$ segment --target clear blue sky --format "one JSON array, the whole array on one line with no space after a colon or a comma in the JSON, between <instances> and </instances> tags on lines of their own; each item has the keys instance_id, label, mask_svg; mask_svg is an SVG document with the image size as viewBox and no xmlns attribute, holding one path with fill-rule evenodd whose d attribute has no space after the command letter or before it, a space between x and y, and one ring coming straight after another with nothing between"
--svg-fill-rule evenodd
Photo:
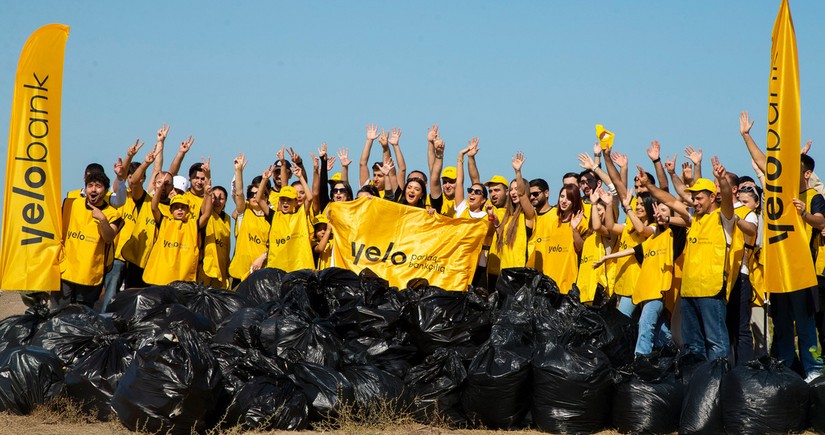
<instances>
[{"instance_id":1,"label":"clear blue sky","mask_svg":"<svg viewBox=\"0 0 825 435\"><path fill-rule=\"evenodd\" d=\"M0 137L7 138L14 76L21 48L30 34L41 25L57 21L71 26L65 58L62 130L64 191L81 187L83 167L90 161L102 162L111 175L111 164L138 137L148 143L138 157L143 158L162 122L172 123L165 159L170 162L181 140L192 133L197 140L183 167L211 155L215 184L229 185L233 155L242 151L250 158L246 182L272 162L280 144L296 147L305 157L323 141L333 149L348 146L354 163L349 174L355 179L366 123L400 127L409 169L425 167L426 126L439 122L450 161L471 136L480 137L479 161L483 179L499 173L511 178L510 156L518 149L526 152L525 176L546 178L556 192L563 172L578 169L575 155L592 148L595 124L602 123L617 134L615 147L650 167L644 148L657 137L665 154L681 153L687 144L704 148L708 172L710 155L717 154L731 171L750 175L749 161L738 132L738 112L746 108L756 120L753 137L764 144L771 31L780 1L701 1L679 2L625 1L448 2L306 1L187 2L21 1L0 0ZM821 29L825 1L791 1L799 49L802 93L803 137L815 139L812 155L825 165L825 45ZM6 152L1 152L0 163L5 167Z\"/></svg>"}]
</instances>

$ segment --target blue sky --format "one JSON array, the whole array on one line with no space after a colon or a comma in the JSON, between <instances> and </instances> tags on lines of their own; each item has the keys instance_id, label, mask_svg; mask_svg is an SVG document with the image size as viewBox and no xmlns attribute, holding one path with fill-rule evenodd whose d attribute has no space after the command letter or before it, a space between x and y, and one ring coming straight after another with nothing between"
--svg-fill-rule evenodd
<instances>
[{"instance_id":1,"label":"blue sky","mask_svg":"<svg viewBox=\"0 0 825 435\"><path fill-rule=\"evenodd\" d=\"M188 2L18 1L0 0L0 136L7 137L15 69L24 41L39 26L56 21L71 26L65 59L62 130L64 191L80 187L83 168L90 161L102 162L111 175L111 165L137 137L151 145L160 123L172 123L165 158L170 163L180 141L192 133L197 140L184 166L211 155L215 184L229 185L233 156L244 151L250 160L246 181L264 169L282 143L306 156L324 141L334 150L346 145L354 162L349 174L355 179L367 122L404 130L401 141L409 169L425 167L426 127L439 122L450 161L472 135L480 138L479 162L483 179L499 173L511 178L510 157L518 150L526 152L525 177L544 177L557 192L563 172L578 169L576 154L591 149L597 122L616 132L616 148L629 154L632 162L652 167L643 150L655 137L669 156L689 145L704 148L707 173L710 155L718 154L729 170L750 175L750 163L738 132L738 111L748 109L755 120L754 137L764 144L771 31L780 1L707 1L673 2L631 1L442 2L306 1ZM791 1L799 49L802 95L803 138L814 138L813 156L825 164L825 40L820 33L825 1Z\"/></svg>"}]
</instances>

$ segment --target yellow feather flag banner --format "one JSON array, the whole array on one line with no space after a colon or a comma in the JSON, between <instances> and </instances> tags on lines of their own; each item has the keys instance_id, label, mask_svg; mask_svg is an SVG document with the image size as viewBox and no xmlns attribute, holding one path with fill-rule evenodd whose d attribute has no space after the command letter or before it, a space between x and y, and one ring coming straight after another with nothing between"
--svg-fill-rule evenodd
<instances>
[{"instance_id":1,"label":"yellow feather flag banner","mask_svg":"<svg viewBox=\"0 0 825 435\"><path fill-rule=\"evenodd\" d=\"M60 290L60 276L59 259L62 222L61 205L60 124L64 50L70 27L59 24L49 24L38 29L29 38L23 48L16 73L12 105L5 182L2 245L0 256L0 290L55 291Z\"/></svg>"},{"instance_id":2,"label":"yellow feather flag banner","mask_svg":"<svg viewBox=\"0 0 825 435\"><path fill-rule=\"evenodd\" d=\"M430 284L444 289L465 291L471 282L488 228L487 220L452 218L439 215L430 216L425 210L395 203L377 198L362 198L354 201L330 203L329 214L334 236L333 265L360 273L364 269L369 268L379 276L389 281L390 285L404 288L409 280L416 278L426 278Z\"/></svg>"},{"instance_id":3,"label":"yellow feather flag banner","mask_svg":"<svg viewBox=\"0 0 825 435\"><path fill-rule=\"evenodd\" d=\"M765 190L765 278L767 291L774 293L785 293L808 288L817 284L812 257L808 255L810 235L805 229L805 225L793 204L793 198L798 196L800 185L800 167L801 115L799 75L796 41L791 15L787 0L782 0L772 33L771 66L769 82L766 179Z\"/></svg>"}]
</instances>

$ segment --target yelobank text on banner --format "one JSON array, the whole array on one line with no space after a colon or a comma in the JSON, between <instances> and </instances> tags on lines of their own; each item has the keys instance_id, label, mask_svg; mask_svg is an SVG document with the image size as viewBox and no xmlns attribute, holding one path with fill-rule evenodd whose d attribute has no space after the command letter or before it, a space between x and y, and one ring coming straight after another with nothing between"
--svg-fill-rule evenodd
<instances>
[{"instance_id":1,"label":"yelobank text on banner","mask_svg":"<svg viewBox=\"0 0 825 435\"><path fill-rule=\"evenodd\" d=\"M60 287L60 273L59 262L61 231L61 179L60 124L64 50L70 27L59 24L49 24L38 29L30 37L23 48L16 73L11 115L5 182L2 245L0 256L0 290L58 291Z\"/></svg>"},{"instance_id":2,"label":"yelobank text on banner","mask_svg":"<svg viewBox=\"0 0 825 435\"><path fill-rule=\"evenodd\" d=\"M367 267L379 276L389 281L390 285L404 288L409 280L416 278L426 278L431 285L450 290L466 290L472 279L488 228L488 220L450 218L435 214L431 216L424 210L378 199L362 198L355 201L330 203L329 214L334 233L333 264L359 273Z\"/></svg>"}]
</instances>

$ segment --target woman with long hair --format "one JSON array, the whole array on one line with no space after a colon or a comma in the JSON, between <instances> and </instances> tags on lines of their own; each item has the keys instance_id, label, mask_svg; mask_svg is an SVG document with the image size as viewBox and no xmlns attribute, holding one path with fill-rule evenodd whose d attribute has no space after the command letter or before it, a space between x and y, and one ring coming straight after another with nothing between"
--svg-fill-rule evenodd
<instances>
[{"instance_id":1,"label":"woman with long hair","mask_svg":"<svg viewBox=\"0 0 825 435\"><path fill-rule=\"evenodd\" d=\"M528 197L526 183L521 174L521 169L525 160L523 153L519 152L511 159L516 178L510 182L509 199L506 203L506 209L500 223L496 216L493 221L495 232L493 243L499 256L501 269L517 267L524 267L527 261L527 243L533 231L535 215L535 211Z\"/></svg>"}]
</instances>

